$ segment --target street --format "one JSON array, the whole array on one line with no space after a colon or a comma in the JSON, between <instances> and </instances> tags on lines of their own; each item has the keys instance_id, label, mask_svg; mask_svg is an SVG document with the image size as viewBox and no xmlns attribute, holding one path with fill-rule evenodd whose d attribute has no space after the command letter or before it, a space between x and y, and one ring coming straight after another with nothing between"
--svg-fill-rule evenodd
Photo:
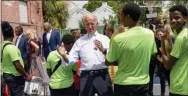
<instances>
[{"instance_id":1,"label":"street","mask_svg":"<svg viewBox=\"0 0 188 96\"><path fill-rule=\"evenodd\" d=\"M160 96L160 89L161 91L160 84L160 79L159 78L154 76L154 81L153 94L156 96ZM167 82L166 85L165 96L169 96L169 87Z\"/></svg>"}]
</instances>

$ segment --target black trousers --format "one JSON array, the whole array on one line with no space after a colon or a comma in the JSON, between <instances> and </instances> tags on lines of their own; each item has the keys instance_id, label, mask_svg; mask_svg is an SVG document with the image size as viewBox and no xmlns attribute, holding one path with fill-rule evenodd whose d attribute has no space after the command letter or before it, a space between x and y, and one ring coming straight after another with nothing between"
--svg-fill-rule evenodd
<instances>
[{"instance_id":1,"label":"black trousers","mask_svg":"<svg viewBox=\"0 0 188 96\"><path fill-rule=\"evenodd\" d=\"M78 89L76 89L76 96L79 96L80 90Z\"/></svg>"},{"instance_id":2,"label":"black trousers","mask_svg":"<svg viewBox=\"0 0 188 96\"><path fill-rule=\"evenodd\" d=\"M161 81L161 78L164 82L167 81L170 86L170 70L167 70L164 66L163 64L160 64L158 67L157 73Z\"/></svg>"},{"instance_id":3,"label":"black trousers","mask_svg":"<svg viewBox=\"0 0 188 96\"><path fill-rule=\"evenodd\" d=\"M184 95L174 94L170 93L170 96L188 96L188 95Z\"/></svg>"},{"instance_id":4,"label":"black trousers","mask_svg":"<svg viewBox=\"0 0 188 96\"><path fill-rule=\"evenodd\" d=\"M80 96L94 96L94 95L96 92L98 96L113 96L112 83L107 69L103 69L101 70L97 70L85 71L81 71L80 80Z\"/></svg>"},{"instance_id":5,"label":"black trousers","mask_svg":"<svg viewBox=\"0 0 188 96\"><path fill-rule=\"evenodd\" d=\"M122 85L114 84L114 96L148 96L148 84L140 85Z\"/></svg>"},{"instance_id":6,"label":"black trousers","mask_svg":"<svg viewBox=\"0 0 188 96\"><path fill-rule=\"evenodd\" d=\"M76 96L76 94L74 84L71 85L71 86L67 88L57 89L53 89L49 87L51 95L52 96Z\"/></svg>"},{"instance_id":7,"label":"black trousers","mask_svg":"<svg viewBox=\"0 0 188 96\"><path fill-rule=\"evenodd\" d=\"M7 84L10 91L11 96L24 96L24 92L25 80L23 76L15 76L11 74L3 73L3 77L6 84Z\"/></svg>"},{"instance_id":8,"label":"black trousers","mask_svg":"<svg viewBox=\"0 0 188 96\"><path fill-rule=\"evenodd\" d=\"M153 80L154 72L156 65L158 68L158 73L157 71L160 80L161 88L161 94L164 94L165 92L165 88L166 86L165 81L167 80L169 84L170 80L169 75L169 71L166 70L162 64L160 64L160 60L159 62L156 57L152 57L150 62L149 73L150 77L149 88L149 95L152 96L153 96Z\"/></svg>"}]
</instances>

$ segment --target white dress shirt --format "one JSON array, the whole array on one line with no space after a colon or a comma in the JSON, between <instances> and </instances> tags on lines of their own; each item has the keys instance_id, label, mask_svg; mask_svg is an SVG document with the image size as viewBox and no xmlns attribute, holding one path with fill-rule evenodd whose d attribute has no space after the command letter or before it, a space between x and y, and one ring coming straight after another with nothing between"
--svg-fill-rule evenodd
<instances>
[{"instance_id":1,"label":"white dress shirt","mask_svg":"<svg viewBox=\"0 0 188 96\"><path fill-rule=\"evenodd\" d=\"M49 43L52 31L52 29L48 32L47 33L46 37L48 42Z\"/></svg>"},{"instance_id":2,"label":"white dress shirt","mask_svg":"<svg viewBox=\"0 0 188 96\"><path fill-rule=\"evenodd\" d=\"M18 37L16 41L16 47L18 48L20 40L23 35L23 33L19 36Z\"/></svg>"},{"instance_id":3,"label":"white dress shirt","mask_svg":"<svg viewBox=\"0 0 188 96\"><path fill-rule=\"evenodd\" d=\"M69 62L70 63L65 64L66 66L71 65L75 63L76 63L80 56L81 60L81 65L80 70L92 70L105 69L108 67L105 64L105 55L96 47L95 46L94 40L98 40L103 43L102 44L105 49L109 49L109 43L110 41L108 37L104 35L100 34L97 32L95 32L95 33L91 35L92 34L86 34L78 39L73 46L68 56Z\"/></svg>"}]
</instances>

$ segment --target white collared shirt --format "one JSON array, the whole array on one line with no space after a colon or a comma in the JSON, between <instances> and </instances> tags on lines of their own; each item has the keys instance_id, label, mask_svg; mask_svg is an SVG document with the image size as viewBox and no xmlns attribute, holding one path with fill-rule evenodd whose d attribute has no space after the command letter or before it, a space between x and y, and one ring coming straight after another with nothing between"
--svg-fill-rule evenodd
<instances>
[{"instance_id":1,"label":"white collared shirt","mask_svg":"<svg viewBox=\"0 0 188 96\"><path fill-rule=\"evenodd\" d=\"M47 33L46 37L48 42L49 43L52 31L52 29L48 32Z\"/></svg>"},{"instance_id":2,"label":"white collared shirt","mask_svg":"<svg viewBox=\"0 0 188 96\"><path fill-rule=\"evenodd\" d=\"M69 61L70 62L66 64L66 66L71 65L75 63L76 63L80 56L81 60L81 65L80 70L93 70L104 69L108 67L105 64L105 55L97 48L95 46L94 40L98 40L102 42L102 44L105 49L109 49L109 43L110 41L108 37L104 35L100 34L97 32L93 33L95 34L86 34L78 39L73 46L70 52L68 57Z\"/></svg>"},{"instance_id":3,"label":"white collared shirt","mask_svg":"<svg viewBox=\"0 0 188 96\"><path fill-rule=\"evenodd\" d=\"M18 37L16 43L16 47L18 48L20 40L23 35L23 33L19 36Z\"/></svg>"}]
</instances>

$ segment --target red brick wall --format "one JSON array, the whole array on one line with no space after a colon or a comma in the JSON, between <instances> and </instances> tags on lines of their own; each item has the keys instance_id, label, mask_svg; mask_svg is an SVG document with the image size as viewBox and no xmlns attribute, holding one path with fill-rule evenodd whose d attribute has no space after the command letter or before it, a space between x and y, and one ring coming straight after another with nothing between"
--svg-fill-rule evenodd
<instances>
[{"instance_id":1,"label":"red brick wall","mask_svg":"<svg viewBox=\"0 0 188 96\"><path fill-rule=\"evenodd\" d=\"M2 20L8 21L19 22L20 21L19 16L19 2L17 1L2 1ZM8 3L10 4L12 5L8 5Z\"/></svg>"},{"instance_id":2,"label":"red brick wall","mask_svg":"<svg viewBox=\"0 0 188 96\"><path fill-rule=\"evenodd\" d=\"M43 20L42 7L42 2L38 0L36 1L26 1L27 5L27 9L28 21L29 24L35 24L39 25L43 24ZM14 22L18 22L18 24L20 20L19 11L19 1L2 1L2 20L10 21ZM7 3L11 4L12 5L8 5Z\"/></svg>"},{"instance_id":3,"label":"red brick wall","mask_svg":"<svg viewBox=\"0 0 188 96\"><path fill-rule=\"evenodd\" d=\"M28 11L28 19L29 23L34 24L40 25L43 24L43 20L42 7L42 2L40 1L27 1Z\"/></svg>"},{"instance_id":4,"label":"red brick wall","mask_svg":"<svg viewBox=\"0 0 188 96\"><path fill-rule=\"evenodd\" d=\"M35 30L36 30L37 33L41 36L43 31L42 26L43 22L42 5L42 0L38 0L34 1L26 1L27 9L28 22L27 24L21 23L20 22L19 4L19 1L2 1L2 20L5 21L9 21L10 23L13 27L14 28L19 25L21 25L23 27L24 31L24 33L27 29L31 28Z\"/></svg>"}]
</instances>

